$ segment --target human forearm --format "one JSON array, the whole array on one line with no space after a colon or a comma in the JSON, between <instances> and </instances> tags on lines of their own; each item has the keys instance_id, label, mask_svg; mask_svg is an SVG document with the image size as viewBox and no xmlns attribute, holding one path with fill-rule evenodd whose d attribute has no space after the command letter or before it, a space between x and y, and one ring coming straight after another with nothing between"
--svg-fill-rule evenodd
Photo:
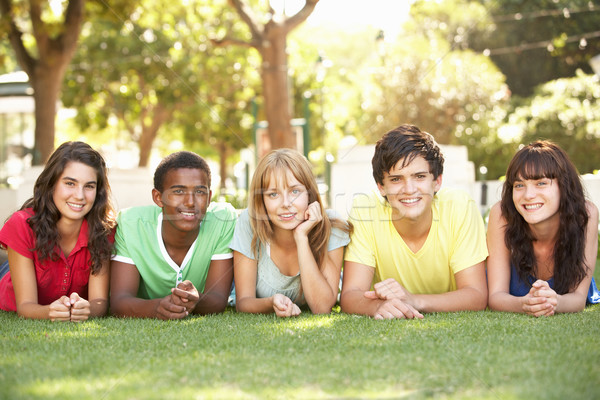
<instances>
[{"instance_id":1,"label":"human forearm","mask_svg":"<svg viewBox=\"0 0 600 400\"><path fill-rule=\"evenodd\" d=\"M236 309L238 312L253 313L257 313L268 314L274 312L273 305L273 297L263 298L249 297L244 298L238 298L236 301Z\"/></svg>"},{"instance_id":2,"label":"human forearm","mask_svg":"<svg viewBox=\"0 0 600 400\"><path fill-rule=\"evenodd\" d=\"M467 287L450 292L438 294L413 294L412 299L408 302L412 304L418 311L427 313L432 312L475 311L485 310L487 304L487 292L471 287Z\"/></svg>"},{"instance_id":3,"label":"human forearm","mask_svg":"<svg viewBox=\"0 0 600 400\"><path fill-rule=\"evenodd\" d=\"M158 309L161 299L162 298L148 300L130 296L120 296L118 297L111 297L111 303L110 310L112 315L120 317L154 318L158 317Z\"/></svg>"},{"instance_id":4,"label":"human forearm","mask_svg":"<svg viewBox=\"0 0 600 400\"><path fill-rule=\"evenodd\" d=\"M20 317L24 318L33 319L50 319L50 305L41 305L37 303L24 303L17 306L17 313ZM64 320L69 320L68 312Z\"/></svg>"},{"instance_id":5,"label":"human forearm","mask_svg":"<svg viewBox=\"0 0 600 400\"><path fill-rule=\"evenodd\" d=\"M108 300L103 298L98 298L100 299L91 299L89 300L90 308L90 317L100 317L105 316L108 310Z\"/></svg>"},{"instance_id":6,"label":"human forearm","mask_svg":"<svg viewBox=\"0 0 600 400\"><path fill-rule=\"evenodd\" d=\"M340 299L340 305L343 312L351 314L359 314L363 315L374 316L377 310L384 300L378 299L372 299L364 297L364 291L356 289L357 290L343 290Z\"/></svg>"},{"instance_id":7,"label":"human forearm","mask_svg":"<svg viewBox=\"0 0 600 400\"><path fill-rule=\"evenodd\" d=\"M562 295L557 295L557 304L554 312L561 313L574 312L578 312L582 311L585 307L586 303L587 295L583 295L577 292L573 292Z\"/></svg>"},{"instance_id":8,"label":"human forearm","mask_svg":"<svg viewBox=\"0 0 600 400\"><path fill-rule=\"evenodd\" d=\"M300 239L296 239L298 254L298 260L300 268L300 276L304 297L312 312L316 314L330 313L337 299L338 287L336 284L335 291L324 275L323 271L318 266L310 249L308 238L304 237ZM336 283L339 283L339 271L336 278L334 276ZM326 264L323 269L327 266Z\"/></svg>"},{"instance_id":9,"label":"human forearm","mask_svg":"<svg viewBox=\"0 0 600 400\"><path fill-rule=\"evenodd\" d=\"M216 292L209 292L200 294L198 302L192 313L203 315L220 313L224 311L227 305L228 300L228 296L222 293Z\"/></svg>"},{"instance_id":10,"label":"human forearm","mask_svg":"<svg viewBox=\"0 0 600 400\"><path fill-rule=\"evenodd\" d=\"M494 293L491 293L489 297L489 307L491 310L498 311L520 313L524 313L522 301L521 297L514 296L506 292L498 292Z\"/></svg>"}]
</instances>

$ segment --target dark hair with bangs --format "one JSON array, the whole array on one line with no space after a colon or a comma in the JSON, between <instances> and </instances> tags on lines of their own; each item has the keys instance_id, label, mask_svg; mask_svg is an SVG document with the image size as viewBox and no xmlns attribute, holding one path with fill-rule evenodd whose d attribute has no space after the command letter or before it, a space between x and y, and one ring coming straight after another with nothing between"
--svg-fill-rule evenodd
<instances>
[{"instance_id":1,"label":"dark hair with bangs","mask_svg":"<svg viewBox=\"0 0 600 400\"><path fill-rule=\"evenodd\" d=\"M508 167L502 193L501 205L502 215L506 220L505 243L510 252L510 259L523 282L529 282L528 276L536 276L537 263L533 249L534 238L528 224L518 212L513 201L513 188L516 181L531 179L535 180L544 178L556 180L560 192L559 213L560 221L557 240L554 246L554 277L555 291L559 294L569 293L585 278L588 266L584 262L585 239L588 217L584 190L577 169L560 147L549 141L536 141L524 147L515 154Z\"/></svg>"},{"instance_id":2,"label":"dark hair with bangs","mask_svg":"<svg viewBox=\"0 0 600 400\"><path fill-rule=\"evenodd\" d=\"M417 156L421 156L428 162L431 172L436 180L443 172L443 168L444 158L435 140L431 134L420 130L417 126L404 124L388 132L381 138L377 142L374 155L372 159L373 177L378 184L383 184L384 173L390 171L399 161L403 159L402 167L404 167L413 161Z\"/></svg>"},{"instance_id":3,"label":"dark hair with bangs","mask_svg":"<svg viewBox=\"0 0 600 400\"><path fill-rule=\"evenodd\" d=\"M35 182L33 197L29 199L22 205L21 210L32 208L35 214L26 220L35 233L36 241L35 249L40 260L51 259L58 257L55 250L59 240L59 234L55 224L60 220L61 215L53 200L54 189L64 170L69 162L78 162L86 165L94 169L97 175L96 190L96 196L92 207L85 217L88 223L88 246L91 258L91 268L93 275L101 271L102 263L110 260L113 246L108 239L115 225L114 210L111 200L111 191L107 176L107 171L104 159L97 151L84 142L75 141L62 143L49 158L43 170Z\"/></svg>"}]
</instances>

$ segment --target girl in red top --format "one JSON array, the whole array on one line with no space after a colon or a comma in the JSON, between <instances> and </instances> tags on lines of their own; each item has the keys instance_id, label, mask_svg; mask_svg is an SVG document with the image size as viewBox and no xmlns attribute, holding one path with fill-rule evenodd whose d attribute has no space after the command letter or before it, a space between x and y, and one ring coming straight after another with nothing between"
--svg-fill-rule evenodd
<instances>
[{"instance_id":1,"label":"girl in red top","mask_svg":"<svg viewBox=\"0 0 600 400\"><path fill-rule=\"evenodd\" d=\"M9 271L0 279L0 309L17 312L21 317L57 321L83 321L91 317L104 315L108 309L109 265L112 248L114 222L110 188L107 179L105 162L99 153L83 142L68 142L61 145L51 156L35 184L33 197L25 202L22 207L9 218L0 231L0 245L7 250Z\"/></svg>"}]
</instances>

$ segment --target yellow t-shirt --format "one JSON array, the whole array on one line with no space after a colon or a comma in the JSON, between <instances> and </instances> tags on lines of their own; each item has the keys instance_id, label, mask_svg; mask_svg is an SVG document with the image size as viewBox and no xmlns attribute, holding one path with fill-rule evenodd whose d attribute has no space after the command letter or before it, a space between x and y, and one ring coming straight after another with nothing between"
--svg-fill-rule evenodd
<instances>
[{"instance_id":1,"label":"yellow t-shirt","mask_svg":"<svg viewBox=\"0 0 600 400\"><path fill-rule=\"evenodd\" d=\"M483 220L474 201L464 192L453 189L442 189L434 197L432 204L433 216L432 225L427 238L421 249L416 254L411 251L395 228L391 220L392 208L386 200L377 193L367 196L355 197L349 219L355 227L345 254L345 260L367 265L375 268L373 284L392 277L413 294L436 294L456 290L455 274L486 259L488 254Z\"/></svg>"}]
</instances>

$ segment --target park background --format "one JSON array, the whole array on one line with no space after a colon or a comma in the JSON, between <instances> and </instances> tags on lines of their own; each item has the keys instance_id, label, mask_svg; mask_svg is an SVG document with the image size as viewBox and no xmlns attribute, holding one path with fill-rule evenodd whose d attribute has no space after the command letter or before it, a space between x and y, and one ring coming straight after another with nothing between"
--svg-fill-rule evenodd
<instances>
[{"instance_id":1,"label":"park background","mask_svg":"<svg viewBox=\"0 0 600 400\"><path fill-rule=\"evenodd\" d=\"M151 175L160 158L181 149L196 151L212 163L214 200L228 200L239 209L245 207L247 183L257 159L270 147L295 146L309 158L328 204L345 214L353 196L373 189L370 167L373 143L386 131L402 123L412 123L433 134L447 157L444 185L465 188L478 202L483 216L498 196L505 168L518 147L537 139L551 139L565 149L580 171L591 199L599 205L600 79L594 69L600 53L600 2L579 0L444 0L416 1L384 0L245 0L112 0L54 0L48 1L0 0L0 215L2 221L30 195L32 185L48 152L66 140L86 140L106 157L118 208L150 203ZM531 398L600 398L600 311L597 306L575 315L561 315L545 319L491 312L431 314L423 321L378 321L337 313L280 321L270 316L241 316L230 310L223 315L170 322L105 318L77 325L21 320L13 314L0 313L0 398ZM286 44L274 59L267 43Z\"/></svg>"}]
</instances>

